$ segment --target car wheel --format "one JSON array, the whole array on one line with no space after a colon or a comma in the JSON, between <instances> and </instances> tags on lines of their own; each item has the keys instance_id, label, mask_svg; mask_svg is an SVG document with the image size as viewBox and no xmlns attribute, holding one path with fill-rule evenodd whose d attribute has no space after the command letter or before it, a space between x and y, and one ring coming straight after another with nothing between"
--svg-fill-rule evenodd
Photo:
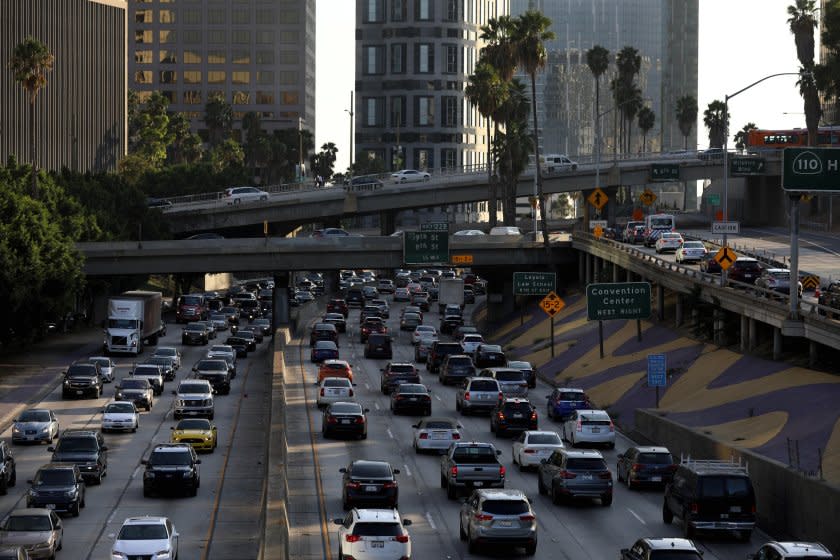
<instances>
[{"instance_id":1,"label":"car wheel","mask_svg":"<svg viewBox=\"0 0 840 560\"><path fill-rule=\"evenodd\" d=\"M197 496L198 490L198 482L196 482L192 487L189 492L189 497L193 497Z\"/></svg>"},{"instance_id":2,"label":"car wheel","mask_svg":"<svg viewBox=\"0 0 840 560\"><path fill-rule=\"evenodd\" d=\"M668 507L666 502L663 502L662 517L664 524L671 524L674 518L673 513Z\"/></svg>"},{"instance_id":3,"label":"car wheel","mask_svg":"<svg viewBox=\"0 0 840 560\"><path fill-rule=\"evenodd\" d=\"M683 518L683 534L686 539L690 539L694 538L694 533L695 533L694 529L691 525L688 520L688 516L684 511Z\"/></svg>"},{"instance_id":4,"label":"car wheel","mask_svg":"<svg viewBox=\"0 0 840 560\"><path fill-rule=\"evenodd\" d=\"M469 553L474 554L478 552L479 546L477 542L476 542L472 539L471 535L468 535L468 549Z\"/></svg>"},{"instance_id":5,"label":"car wheel","mask_svg":"<svg viewBox=\"0 0 840 560\"><path fill-rule=\"evenodd\" d=\"M539 494L544 495L548 494L547 493L547 489L543 483L541 474L538 473L538 490Z\"/></svg>"},{"instance_id":6,"label":"car wheel","mask_svg":"<svg viewBox=\"0 0 840 560\"><path fill-rule=\"evenodd\" d=\"M8 480L4 478L0 478L0 495L7 495L8 491Z\"/></svg>"},{"instance_id":7,"label":"car wheel","mask_svg":"<svg viewBox=\"0 0 840 560\"><path fill-rule=\"evenodd\" d=\"M538 543L534 543L525 546L525 552L526 556L533 556L536 554L537 544Z\"/></svg>"},{"instance_id":8,"label":"car wheel","mask_svg":"<svg viewBox=\"0 0 840 560\"><path fill-rule=\"evenodd\" d=\"M461 541L466 541L467 539L467 535L464 529L462 519L459 523L459 536Z\"/></svg>"},{"instance_id":9,"label":"car wheel","mask_svg":"<svg viewBox=\"0 0 840 560\"><path fill-rule=\"evenodd\" d=\"M148 488L144 487L143 490L143 496L146 497L151 497L151 490Z\"/></svg>"},{"instance_id":10,"label":"car wheel","mask_svg":"<svg viewBox=\"0 0 840 560\"><path fill-rule=\"evenodd\" d=\"M607 507L611 506L613 499L613 497L611 493L610 494L606 494L601 496L601 504L603 507Z\"/></svg>"},{"instance_id":11,"label":"car wheel","mask_svg":"<svg viewBox=\"0 0 840 560\"><path fill-rule=\"evenodd\" d=\"M559 491L554 483L553 485L552 483L551 491L552 503L555 505L559 505L561 502L561 497Z\"/></svg>"},{"instance_id":12,"label":"car wheel","mask_svg":"<svg viewBox=\"0 0 840 560\"><path fill-rule=\"evenodd\" d=\"M456 401L455 407L457 412L461 412L461 407L460 402L457 398Z\"/></svg>"},{"instance_id":13,"label":"car wheel","mask_svg":"<svg viewBox=\"0 0 840 560\"><path fill-rule=\"evenodd\" d=\"M16 470L17 469L13 470L9 480L8 485L10 487L14 487L16 484Z\"/></svg>"},{"instance_id":14,"label":"car wheel","mask_svg":"<svg viewBox=\"0 0 840 560\"><path fill-rule=\"evenodd\" d=\"M69 508L70 512L73 517L78 517L80 513L80 506L78 501L77 501Z\"/></svg>"},{"instance_id":15,"label":"car wheel","mask_svg":"<svg viewBox=\"0 0 840 560\"><path fill-rule=\"evenodd\" d=\"M523 473L526 469L521 460L521 456L520 459L518 461L514 461L518 466L518 470Z\"/></svg>"},{"instance_id":16,"label":"car wheel","mask_svg":"<svg viewBox=\"0 0 840 560\"><path fill-rule=\"evenodd\" d=\"M455 485L451 484L447 481L447 487L446 485L447 493L447 498L450 500L455 500L457 497L457 488Z\"/></svg>"}]
</instances>

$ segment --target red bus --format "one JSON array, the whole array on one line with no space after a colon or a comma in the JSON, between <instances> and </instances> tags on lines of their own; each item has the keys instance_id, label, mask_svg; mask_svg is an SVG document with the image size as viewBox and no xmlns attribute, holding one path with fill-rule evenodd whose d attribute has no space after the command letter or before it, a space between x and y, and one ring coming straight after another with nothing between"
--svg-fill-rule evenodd
<instances>
[{"instance_id":1,"label":"red bus","mask_svg":"<svg viewBox=\"0 0 840 560\"><path fill-rule=\"evenodd\" d=\"M756 151L779 150L789 147L803 147L808 145L808 129L798 128L786 130L767 130L755 129L748 132L747 137L747 145L748 151ZM840 126L818 127L817 146L824 147L840 147Z\"/></svg>"}]
</instances>

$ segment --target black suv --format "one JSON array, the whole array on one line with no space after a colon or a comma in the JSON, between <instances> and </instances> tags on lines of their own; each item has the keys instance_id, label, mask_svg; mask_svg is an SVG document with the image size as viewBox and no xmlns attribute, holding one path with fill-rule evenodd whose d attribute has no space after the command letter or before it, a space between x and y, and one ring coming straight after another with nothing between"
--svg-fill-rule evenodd
<instances>
[{"instance_id":1,"label":"black suv","mask_svg":"<svg viewBox=\"0 0 840 560\"><path fill-rule=\"evenodd\" d=\"M460 383L465 379L475 376L477 371L470 356L462 354L447 354L444 358L439 370L439 380L443 385L447 385L451 382Z\"/></svg>"},{"instance_id":2,"label":"black suv","mask_svg":"<svg viewBox=\"0 0 840 560\"><path fill-rule=\"evenodd\" d=\"M148 459L141 460L145 467L143 478L143 497L149 497L154 491L186 491L188 495L193 497L197 495L197 491L200 486L200 474L199 465L201 461L190 444L159 444L155 446Z\"/></svg>"},{"instance_id":3,"label":"black suv","mask_svg":"<svg viewBox=\"0 0 840 560\"><path fill-rule=\"evenodd\" d=\"M6 495L8 491L8 487L13 487L16 483L16 462L7 442L0 439L0 495Z\"/></svg>"},{"instance_id":4,"label":"black suv","mask_svg":"<svg viewBox=\"0 0 840 560\"><path fill-rule=\"evenodd\" d=\"M538 430L538 415L536 409L528 400L519 398L508 398L498 402L495 408L492 410L490 418L490 430L500 437L514 431L534 430Z\"/></svg>"},{"instance_id":5,"label":"black suv","mask_svg":"<svg viewBox=\"0 0 840 560\"><path fill-rule=\"evenodd\" d=\"M328 323L316 323L312 328L310 336L310 341L309 346L313 347L316 341L325 340L335 342L337 346L339 341L337 329L335 325Z\"/></svg>"},{"instance_id":6,"label":"black suv","mask_svg":"<svg viewBox=\"0 0 840 560\"><path fill-rule=\"evenodd\" d=\"M451 354L463 354L463 349L460 343L456 342L444 342L436 341L433 344L426 362L426 369L433 373L437 373L439 370L442 364L444 356Z\"/></svg>"},{"instance_id":7,"label":"black suv","mask_svg":"<svg viewBox=\"0 0 840 560\"><path fill-rule=\"evenodd\" d=\"M694 460L688 459L682 461L677 468L672 480L666 487L663 505L663 522L669 525L675 516L683 519L683 528L686 538L693 538L696 530L725 531L735 531L742 541L748 542L756 522L756 503L754 490L746 467L734 462L713 460Z\"/></svg>"},{"instance_id":8,"label":"black suv","mask_svg":"<svg viewBox=\"0 0 840 560\"><path fill-rule=\"evenodd\" d=\"M98 431L88 430L66 430L60 437L56 445L48 447L48 451L52 452L52 462L61 463L72 463L77 465L83 478L91 480L100 485L103 477L107 474L107 453L108 447L104 445L104 438Z\"/></svg>"},{"instance_id":9,"label":"black suv","mask_svg":"<svg viewBox=\"0 0 840 560\"><path fill-rule=\"evenodd\" d=\"M369 334L365 343L364 356L366 358L393 359L392 341L390 335L381 333L372 333Z\"/></svg>"},{"instance_id":10,"label":"black suv","mask_svg":"<svg viewBox=\"0 0 840 560\"><path fill-rule=\"evenodd\" d=\"M216 393L226 395L230 393L231 385L230 375L228 363L222 359L203 359L196 363L192 370L196 379L203 379L209 382Z\"/></svg>"},{"instance_id":11,"label":"black suv","mask_svg":"<svg viewBox=\"0 0 840 560\"><path fill-rule=\"evenodd\" d=\"M26 508L46 508L69 513L75 517L79 515L81 508L85 507L85 485L77 465L69 463L50 463L39 467L34 479L27 481L31 486L26 498Z\"/></svg>"},{"instance_id":12,"label":"black suv","mask_svg":"<svg viewBox=\"0 0 840 560\"><path fill-rule=\"evenodd\" d=\"M362 308L365 304L365 298L364 293L361 287L352 287L347 290L345 298L344 298L348 307L357 307Z\"/></svg>"},{"instance_id":13,"label":"black suv","mask_svg":"<svg viewBox=\"0 0 840 560\"><path fill-rule=\"evenodd\" d=\"M64 380L62 386L62 398L80 397L91 396L94 398L99 398L102 392L103 388L101 377L101 373L99 365L94 363L79 363L72 364L64 374Z\"/></svg>"}]
</instances>

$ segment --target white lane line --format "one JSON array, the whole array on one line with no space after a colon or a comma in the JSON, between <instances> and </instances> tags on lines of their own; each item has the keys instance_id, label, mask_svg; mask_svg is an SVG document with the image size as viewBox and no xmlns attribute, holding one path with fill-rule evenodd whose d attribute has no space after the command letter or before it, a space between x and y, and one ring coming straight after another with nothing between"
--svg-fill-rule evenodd
<instances>
[{"instance_id":1,"label":"white lane line","mask_svg":"<svg viewBox=\"0 0 840 560\"><path fill-rule=\"evenodd\" d=\"M131 477L132 480L136 478L138 474L141 469L141 466L138 466L132 474Z\"/></svg>"},{"instance_id":2,"label":"white lane line","mask_svg":"<svg viewBox=\"0 0 840 560\"><path fill-rule=\"evenodd\" d=\"M112 512L107 521L106 524L109 525L113 522L113 519L116 513L116 511L115 511L113 512Z\"/></svg>"},{"instance_id":3,"label":"white lane line","mask_svg":"<svg viewBox=\"0 0 840 560\"><path fill-rule=\"evenodd\" d=\"M380 406L378 402L376 403L374 403L374 405L377 410L380 410Z\"/></svg>"},{"instance_id":4,"label":"white lane line","mask_svg":"<svg viewBox=\"0 0 840 560\"><path fill-rule=\"evenodd\" d=\"M644 525L646 525L646 522L637 514L636 514L632 509L628 508L627 509L638 521Z\"/></svg>"},{"instance_id":5,"label":"white lane line","mask_svg":"<svg viewBox=\"0 0 840 560\"><path fill-rule=\"evenodd\" d=\"M434 395L437 400L441 402L443 402L439 395L436 394Z\"/></svg>"},{"instance_id":6,"label":"white lane line","mask_svg":"<svg viewBox=\"0 0 840 560\"><path fill-rule=\"evenodd\" d=\"M394 436L390 429L388 429L386 430L389 437L389 438L394 439Z\"/></svg>"},{"instance_id":7,"label":"white lane line","mask_svg":"<svg viewBox=\"0 0 840 560\"><path fill-rule=\"evenodd\" d=\"M404 464L404 471L408 477L412 476L411 472L408 465L406 464Z\"/></svg>"},{"instance_id":8,"label":"white lane line","mask_svg":"<svg viewBox=\"0 0 840 560\"><path fill-rule=\"evenodd\" d=\"M436 526L432 518L431 513L427 511L425 514L426 519L432 529L432 530L436 530Z\"/></svg>"},{"instance_id":9,"label":"white lane line","mask_svg":"<svg viewBox=\"0 0 840 560\"><path fill-rule=\"evenodd\" d=\"M369 384L367 383L365 383L365 388L368 390L372 389L371 388Z\"/></svg>"}]
</instances>

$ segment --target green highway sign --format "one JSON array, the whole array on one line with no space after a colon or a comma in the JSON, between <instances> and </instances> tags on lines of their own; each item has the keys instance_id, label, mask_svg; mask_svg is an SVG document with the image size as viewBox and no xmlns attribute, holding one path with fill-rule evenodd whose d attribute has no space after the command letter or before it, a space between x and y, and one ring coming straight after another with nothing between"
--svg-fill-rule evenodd
<instances>
[{"instance_id":1,"label":"green highway sign","mask_svg":"<svg viewBox=\"0 0 840 560\"><path fill-rule=\"evenodd\" d=\"M421 232L406 232L404 235L404 255L403 262L408 265L417 264L445 264L449 262L449 236L447 231L423 231Z\"/></svg>"},{"instance_id":2,"label":"green highway sign","mask_svg":"<svg viewBox=\"0 0 840 560\"><path fill-rule=\"evenodd\" d=\"M449 224L446 222L431 222L420 224L420 232L449 232Z\"/></svg>"},{"instance_id":3,"label":"green highway sign","mask_svg":"<svg viewBox=\"0 0 840 560\"><path fill-rule=\"evenodd\" d=\"M721 199L720 194L710 194L706 196L707 203L711 206L720 206Z\"/></svg>"},{"instance_id":4,"label":"green highway sign","mask_svg":"<svg viewBox=\"0 0 840 560\"><path fill-rule=\"evenodd\" d=\"M632 319L647 319L651 313L651 284L646 282L632 282L628 283L610 283L590 284L586 286L587 306L587 316L589 320Z\"/></svg>"},{"instance_id":5,"label":"green highway sign","mask_svg":"<svg viewBox=\"0 0 840 560\"><path fill-rule=\"evenodd\" d=\"M790 191L829 193L840 193L840 148L809 148L785 148L783 157L782 184L784 191Z\"/></svg>"},{"instance_id":6,"label":"green highway sign","mask_svg":"<svg viewBox=\"0 0 840 560\"><path fill-rule=\"evenodd\" d=\"M729 160L730 175L737 176L763 174L765 171L766 163L764 158L748 157L744 157L733 156Z\"/></svg>"},{"instance_id":7,"label":"green highway sign","mask_svg":"<svg viewBox=\"0 0 840 560\"><path fill-rule=\"evenodd\" d=\"M556 274L545 272L513 272L513 289L514 295L533 296L543 296L556 290Z\"/></svg>"},{"instance_id":8,"label":"green highway sign","mask_svg":"<svg viewBox=\"0 0 840 560\"><path fill-rule=\"evenodd\" d=\"M650 178L652 182L675 181L680 181L680 168L679 164L652 164L650 171Z\"/></svg>"}]
</instances>

